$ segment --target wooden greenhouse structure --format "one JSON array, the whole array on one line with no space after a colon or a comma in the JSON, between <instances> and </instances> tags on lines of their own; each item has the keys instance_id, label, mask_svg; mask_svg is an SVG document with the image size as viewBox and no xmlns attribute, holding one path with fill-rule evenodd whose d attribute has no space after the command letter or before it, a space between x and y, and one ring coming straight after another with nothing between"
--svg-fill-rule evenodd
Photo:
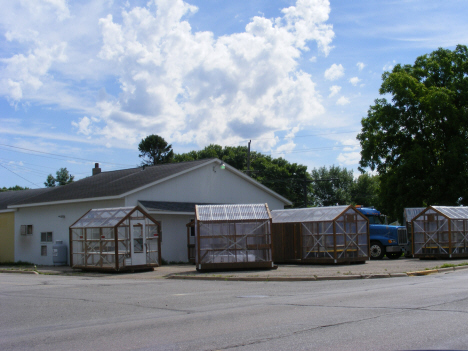
<instances>
[{"instance_id":1,"label":"wooden greenhouse structure","mask_svg":"<svg viewBox=\"0 0 468 351\"><path fill-rule=\"evenodd\" d=\"M413 255L417 258L464 258L468 257L468 207L459 207L429 206L412 220Z\"/></svg>"},{"instance_id":2,"label":"wooden greenhouse structure","mask_svg":"<svg viewBox=\"0 0 468 351\"><path fill-rule=\"evenodd\" d=\"M145 269L151 269L160 265L161 261L160 253L161 249L160 223L153 219L139 207L132 207L95 209L90 210L70 227L70 260L72 268L87 270L112 271L131 271Z\"/></svg>"},{"instance_id":3,"label":"wooden greenhouse structure","mask_svg":"<svg viewBox=\"0 0 468 351\"><path fill-rule=\"evenodd\" d=\"M275 263L304 263L333 264L357 262L364 262L369 259L369 228L368 219L352 206L335 206L331 207L316 207L299 209L277 210L272 210L272 231L273 259Z\"/></svg>"},{"instance_id":4,"label":"wooden greenhouse structure","mask_svg":"<svg viewBox=\"0 0 468 351\"><path fill-rule=\"evenodd\" d=\"M417 216L424 210L427 208L425 207L418 207L416 208L404 208L403 216L404 222L404 226L405 226L407 230L408 242L405 246L405 257L413 257L412 230L412 220Z\"/></svg>"},{"instance_id":5,"label":"wooden greenhouse structure","mask_svg":"<svg viewBox=\"0 0 468 351\"><path fill-rule=\"evenodd\" d=\"M270 269L274 267L272 260L271 245L271 215L267 204L234 204L232 205L197 205L195 209L195 230L196 248L195 257L196 269L200 271L209 270L244 269L257 268Z\"/></svg>"}]
</instances>

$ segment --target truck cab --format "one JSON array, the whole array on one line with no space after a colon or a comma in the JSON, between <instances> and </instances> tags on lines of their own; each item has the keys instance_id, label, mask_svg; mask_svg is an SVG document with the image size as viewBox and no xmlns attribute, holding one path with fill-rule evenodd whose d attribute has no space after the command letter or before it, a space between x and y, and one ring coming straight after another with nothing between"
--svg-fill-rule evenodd
<instances>
[{"instance_id":1,"label":"truck cab","mask_svg":"<svg viewBox=\"0 0 468 351\"><path fill-rule=\"evenodd\" d=\"M408 243L407 232L406 227L402 226L388 225L387 218L374 208L367 208L359 206L355 208L368 218L369 222L370 245L369 250L370 259L382 259L385 255L390 259L398 259L405 251L405 247Z\"/></svg>"}]
</instances>

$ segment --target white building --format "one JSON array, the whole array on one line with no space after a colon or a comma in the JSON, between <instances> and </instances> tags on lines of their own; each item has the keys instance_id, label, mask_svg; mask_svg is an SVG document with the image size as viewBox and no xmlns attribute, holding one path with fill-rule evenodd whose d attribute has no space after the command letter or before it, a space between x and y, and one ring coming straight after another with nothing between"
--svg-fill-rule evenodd
<instances>
[{"instance_id":1,"label":"white building","mask_svg":"<svg viewBox=\"0 0 468 351\"><path fill-rule=\"evenodd\" d=\"M8 209L15 211L14 238L15 261L26 261L42 265L53 265L52 247L55 242L60 240L69 247L69 227L90 209L139 206L162 224L162 235L161 256L165 261L188 262L187 231L186 225L195 217L194 204L236 204L267 203L270 210L283 209L285 205L293 205L290 201L264 186L227 164L222 168L223 162L218 159L206 159L195 161L165 164L142 168L135 168L101 173L97 163L92 176L67 185L54 188L40 194L9 205ZM23 228L28 228L25 234L21 232Z\"/></svg>"}]
</instances>

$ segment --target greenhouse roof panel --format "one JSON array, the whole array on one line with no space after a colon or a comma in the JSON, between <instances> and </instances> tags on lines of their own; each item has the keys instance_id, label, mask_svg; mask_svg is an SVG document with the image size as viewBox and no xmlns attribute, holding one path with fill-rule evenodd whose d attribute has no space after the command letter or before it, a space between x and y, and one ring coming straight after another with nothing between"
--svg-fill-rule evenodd
<instances>
[{"instance_id":1,"label":"greenhouse roof panel","mask_svg":"<svg viewBox=\"0 0 468 351\"><path fill-rule=\"evenodd\" d=\"M122 208L92 209L71 226L71 228L111 227L115 226L133 210L136 208L134 207L124 207Z\"/></svg>"},{"instance_id":2,"label":"greenhouse roof panel","mask_svg":"<svg viewBox=\"0 0 468 351\"><path fill-rule=\"evenodd\" d=\"M346 210L350 206L333 206L329 207L317 207L297 209L279 210L274 210L271 212L272 218L272 223L293 223L308 222L329 221L333 220Z\"/></svg>"},{"instance_id":3,"label":"greenhouse roof panel","mask_svg":"<svg viewBox=\"0 0 468 351\"><path fill-rule=\"evenodd\" d=\"M432 206L432 208L440 212L450 219L468 219L468 207L464 207L460 206L456 207L436 206Z\"/></svg>"},{"instance_id":4,"label":"greenhouse roof panel","mask_svg":"<svg viewBox=\"0 0 468 351\"><path fill-rule=\"evenodd\" d=\"M404 211L404 217L407 222L410 222L416 217L424 210L427 208L425 207L420 207L416 208L405 208Z\"/></svg>"},{"instance_id":5,"label":"greenhouse roof panel","mask_svg":"<svg viewBox=\"0 0 468 351\"><path fill-rule=\"evenodd\" d=\"M235 204L231 205L196 205L197 213L197 219L201 221L222 221L245 220L266 220L270 219L270 213L266 204Z\"/></svg>"}]
</instances>

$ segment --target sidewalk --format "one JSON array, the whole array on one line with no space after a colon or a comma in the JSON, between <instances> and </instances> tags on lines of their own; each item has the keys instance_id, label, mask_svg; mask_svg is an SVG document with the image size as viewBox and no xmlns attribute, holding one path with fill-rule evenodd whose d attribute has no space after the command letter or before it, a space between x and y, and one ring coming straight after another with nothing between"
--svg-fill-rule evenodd
<instances>
[{"instance_id":1,"label":"sidewalk","mask_svg":"<svg viewBox=\"0 0 468 351\"><path fill-rule=\"evenodd\" d=\"M0 266L0 273L17 273L55 275L81 275L98 277L132 279L189 279L212 280L245 281L301 281L382 278L401 277L451 272L461 269L468 269L468 259L438 260L425 260L402 258L395 260L384 259L367 261L363 264L331 265L302 265L280 264L277 269L269 270L256 270L209 272L201 273L197 272L194 264L178 265L167 265L158 267L153 271L130 273L106 273L84 272L80 270L75 270L68 266L39 266L35 267L7 266ZM445 265L450 267L440 268Z\"/></svg>"}]
</instances>

